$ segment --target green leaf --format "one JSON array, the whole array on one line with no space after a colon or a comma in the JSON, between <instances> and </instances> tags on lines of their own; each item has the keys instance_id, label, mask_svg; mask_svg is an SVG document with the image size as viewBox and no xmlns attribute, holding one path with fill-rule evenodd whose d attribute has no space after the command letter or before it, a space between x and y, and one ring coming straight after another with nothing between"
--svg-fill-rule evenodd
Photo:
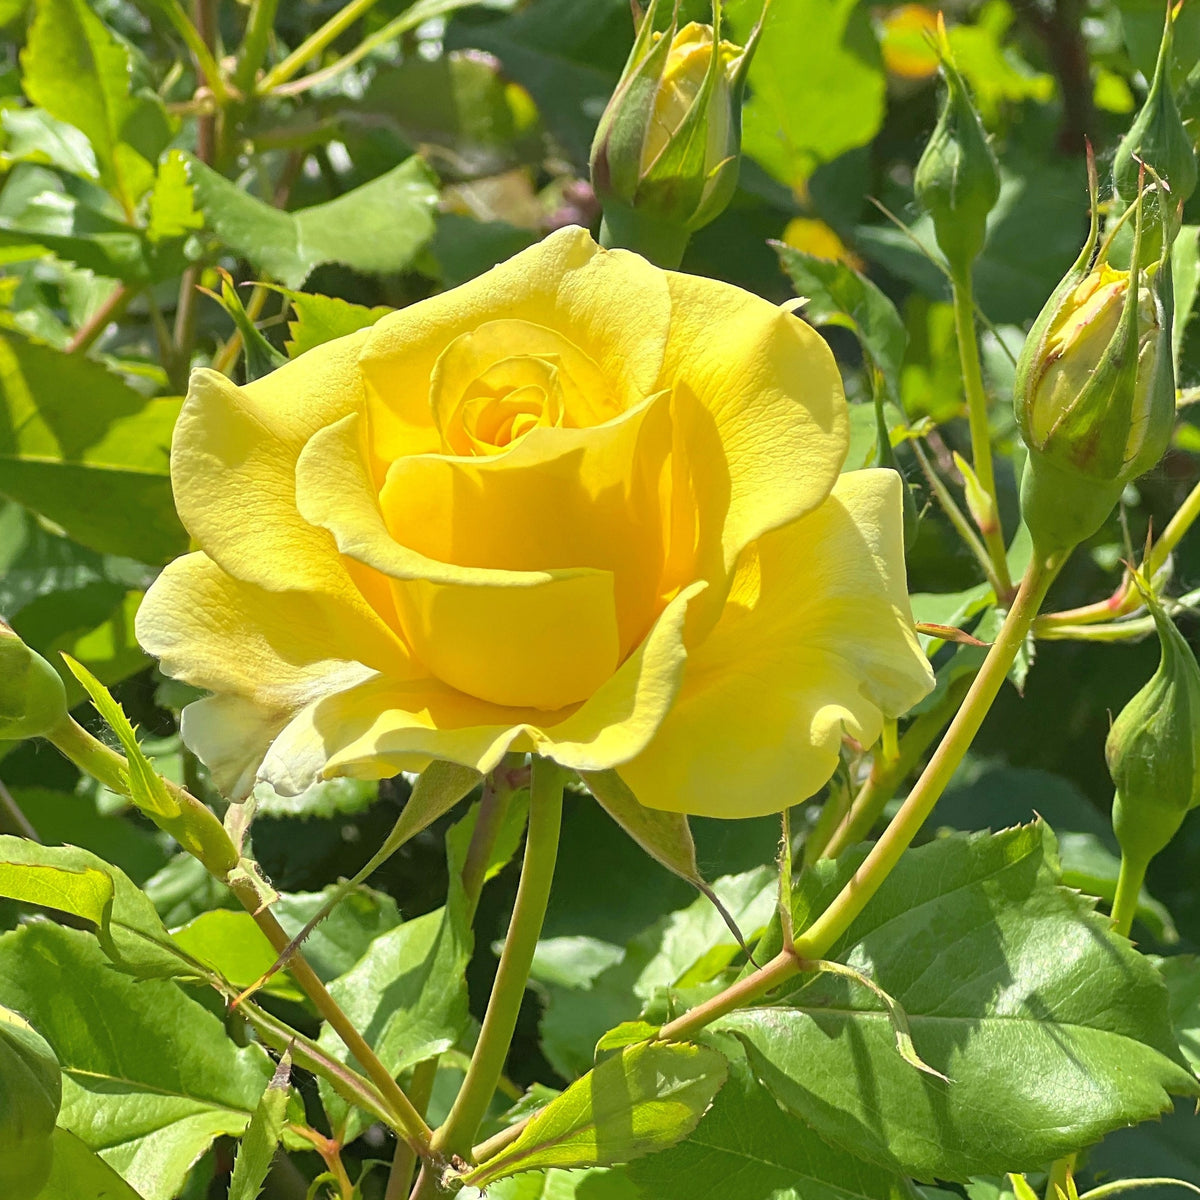
<instances>
[{"instance_id":1,"label":"green leaf","mask_svg":"<svg viewBox=\"0 0 1200 1200\"><path fill-rule=\"evenodd\" d=\"M785 997L786 1005L734 1013L713 1026L740 1036L755 1072L779 1100L835 1145L918 1178L964 1179L969 1175L1031 1170L1097 1140L1108 1131L1159 1115L1170 1107L1169 1093L1196 1095L1200 1086L1183 1065L1169 1021L1166 990L1155 969L1077 895L1061 887L1053 836L1041 822L991 835L952 835L906 854L829 956L867 973L904 1008L919 1056L950 1079L949 1085L911 1068L897 1053L891 1023L878 997L857 984L824 976L810 977ZM861 853L817 864L797 886L795 925L802 930L861 861Z\"/></svg>"},{"instance_id":2,"label":"green leaf","mask_svg":"<svg viewBox=\"0 0 1200 1200\"><path fill-rule=\"evenodd\" d=\"M120 200L128 213L153 180L153 166L128 143L151 101L131 95L130 51L110 32L85 0L36 0L36 13L21 60L23 87L29 99L56 118L76 127L85 135L94 150L102 181Z\"/></svg>"},{"instance_id":3,"label":"green leaf","mask_svg":"<svg viewBox=\"0 0 1200 1200\"><path fill-rule=\"evenodd\" d=\"M229 1186L228 1200L256 1200L263 1187L282 1134L290 1090L291 1056L286 1051L257 1106L238 1150Z\"/></svg>"},{"instance_id":4,"label":"green leaf","mask_svg":"<svg viewBox=\"0 0 1200 1200\"><path fill-rule=\"evenodd\" d=\"M525 1173L498 1181L486 1189L464 1188L459 1194L462 1200L643 1200L642 1194L631 1183L623 1169L593 1168L567 1171L555 1169Z\"/></svg>"},{"instance_id":5,"label":"green leaf","mask_svg":"<svg viewBox=\"0 0 1200 1200\"><path fill-rule=\"evenodd\" d=\"M107 206L96 207L94 195L76 196L66 191L60 179L51 179L52 186L20 199L0 216L0 247L4 247L4 260L13 262L44 257L48 252L63 261L104 276L137 285L156 277L140 233L106 210Z\"/></svg>"},{"instance_id":6,"label":"green leaf","mask_svg":"<svg viewBox=\"0 0 1200 1200\"><path fill-rule=\"evenodd\" d=\"M647 1003L675 989L703 985L720 976L739 955L740 949L721 915L703 895L685 907L660 919L636 936L625 949L592 938L546 939L540 942L532 976L548 990L548 1002L541 1023L543 1049L550 1062L564 1077L576 1077L591 1068L596 1044L605 1033L622 1022L639 1017ZM760 867L739 875L715 880L713 891L749 939L766 924L777 907L777 878L773 868ZM574 977L571 987L555 982Z\"/></svg>"},{"instance_id":7,"label":"green leaf","mask_svg":"<svg viewBox=\"0 0 1200 1200\"><path fill-rule=\"evenodd\" d=\"M900 371L907 342L907 332L894 304L874 283L845 263L822 259L776 241L774 246L783 268L799 296L806 297L808 302L801 311L806 320L817 326L833 324L849 329L859 340L867 357L883 375L891 399L898 402L900 395Z\"/></svg>"},{"instance_id":8,"label":"green leaf","mask_svg":"<svg viewBox=\"0 0 1200 1200\"><path fill-rule=\"evenodd\" d=\"M1200 1075L1200 959L1193 955L1178 955L1159 961L1159 969L1167 985L1170 996L1171 1018L1184 1055L1194 1071Z\"/></svg>"},{"instance_id":9,"label":"green leaf","mask_svg":"<svg viewBox=\"0 0 1200 1200\"><path fill-rule=\"evenodd\" d=\"M885 80L880 54L867 10L854 0L790 0L785 4L775 3L768 9L761 40L748 75L749 96L743 113L743 151L784 185L797 189L817 166L871 141L882 125L885 108ZM744 42L762 10L762 0L733 0L724 7L739 40Z\"/></svg>"},{"instance_id":10,"label":"green leaf","mask_svg":"<svg viewBox=\"0 0 1200 1200\"><path fill-rule=\"evenodd\" d=\"M99 927L100 943L107 955L124 971L143 977L198 974L175 947L148 897L119 869L86 850L71 846L43 846L23 838L0 834L0 895L28 902L46 904L94 922ZM33 880L39 879L42 899L33 899ZM51 900L51 881L57 881L57 892ZM77 805L86 803L82 798L76 798Z\"/></svg>"},{"instance_id":11,"label":"green leaf","mask_svg":"<svg viewBox=\"0 0 1200 1200\"><path fill-rule=\"evenodd\" d=\"M730 1054L729 1079L696 1129L675 1147L630 1164L626 1171L643 1196L669 1196L671 1200L715 1200L719 1197L769 1200L916 1200L916 1191L902 1176L862 1160L823 1141L811 1128L779 1107L767 1091L757 1082L740 1053Z\"/></svg>"},{"instance_id":12,"label":"green leaf","mask_svg":"<svg viewBox=\"0 0 1200 1200\"><path fill-rule=\"evenodd\" d=\"M114 864L136 884L142 883L166 863L168 855L160 839L141 822L100 812L93 797L63 790L39 787L27 787L13 784L10 790L16 802L33 822L43 844L60 847L67 843L80 846L104 860L103 870L110 874Z\"/></svg>"},{"instance_id":13,"label":"green leaf","mask_svg":"<svg viewBox=\"0 0 1200 1200\"><path fill-rule=\"evenodd\" d=\"M215 909L199 915L171 935L176 945L188 956L216 973L239 990L248 988L269 971L276 958L275 950L247 912L228 909ZM285 972L277 972L262 986L265 993L302 1004L305 996Z\"/></svg>"},{"instance_id":14,"label":"green leaf","mask_svg":"<svg viewBox=\"0 0 1200 1200\"><path fill-rule=\"evenodd\" d=\"M120 705L102 684L85 668L70 657L66 657L67 666L87 692L99 714L116 735L127 760L127 767L124 773L134 805L153 819L169 821L180 814L180 803L168 790L163 780L142 750L135 731Z\"/></svg>"},{"instance_id":15,"label":"green leaf","mask_svg":"<svg viewBox=\"0 0 1200 1200\"><path fill-rule=\"evenodd\" d=\"M172 149L159 163L153 188L149 196L146 234L152 242L187 236L191 232L203 227L203 216L195 207L192 187L188 177L186 157L179 149Z\"/></svg>"},{"instance_id":16,"label":"green leaf","mask_svg":"<svg viewBox=\"0 0 1200 1200\"><path fill-rule=\"evenodd\" d=\"M292 289L299 288L315 267L327 263L340 263L368 274L389 274L406 270L433 234L433 212L437 199L436 180L423 160L415 155L383 175L331 201L293 212L279 210L251 195L194 158L188 158L188 170L207 228L230 250L249 261L260 272Z\"/></svg>"},{"instance_id":17,"label":"green leaf","mask_svg":"<svg viewBox=\"0 0 1200 1200\"><path fill-rule=\"evenodd\" d=\"M448 843L449 887L446 907L406 922L373 939L358 962L329 985L330 993L393 1076L454 1046L469 1026L470 1017L465 975L474 945L461 878L461 864L455 862L454 842ZM478 779L478 773L438 760L423 772L388 840L398 845L456 804ZM347 1141L365 1128L366 1119L322 1083L322 1097L331 1123ZM347 1062L347 1049L327 1024L317 1040L334 1055ZM326 889L335 898L346 888Z\"/></svg>"},{"instance_id":18,"label":"green leaf","mask_svg":"<svg viewBox=\"0 0 1200 1200\"><path fill-rule=\"evenodd\" d=\"M53 1154L50 1178L37 1195L37 1200L142 1200L141 1196L115 1171L77 1136L63 1128L56 1128L52 1140Z\"/></svg>"},{"instance_id":19,"label":"green leaf","mask_svg":"<svg viewBox=\"0 0 1200 1200\"><path fill-rule=\"evenodd\" d=\"M0 491L58 525L73 539L95 550L158 564L186 551L187 539L174 510L169 475L169 443L180 401L174 398L146 399L99 364L82 356L68 355L11 334L0 334Z\"/></svg>"},{"instance_id":20,"label":"green leaf","mask_svg":"<svg viewBox=\"0 0 1200 1200\"><path fill-rule=\"evenodd\" d=\"M19 162L30 162L48 164L84 178L99 179L99 174L94 153L85 136L74 126L58 120L41 108L6 108L0 114L0 125L5 135L0 159L6 166Z\"/></svg>"},{"instance_id":21,"label":"green leaf","mask_svg":"<svg viewBox=\"0 0 1200 1200\"><path fill-rule=\"evenodd\" d=\"M725 1058L715 1050L687 1043L648 1043L622 1049L577 1081L536 1115L515 1142L463 1178L471 1185L482 1188L503 1177L528 1170L547 1167L570 1168L620 1164L669 1147L692 1131L727 1078Z\"/></svg>"},{"instance_id":22,"label":"green leaf","mask_svg":"<svg viewBox=\"0 0 1200 1200\"><path fill-rule=\"evenodd\" d=\"M362 959L352 969L331 983L328 990L392 1075L451 1048L467 1030L470 1019L465 974L470 957L470 932L443 908L409 921L375 939ZM361 1130L364 1118L323 1086L322 1093L331 1122L351 1137ZM348 1055L339 1038L325 1025L318 1040L330 1052L345 1061Z\"/></svg>"},{"instance_id":23,"label":"green leaf","mask_svg":"<svg viewBox=\"0 0 1200 1200\"><path fill-rule=\"evenodd\" d=\"M286 290L285 294L291 302L293 313L288 322L289 340L285 347L289 358L294 358L314 347L371 325L393 310L386 306L369 307L351 303L336 297Z\"/></svg>"},{"instance_id":24,"label":"green leaf","mask_svg":"<svg viewBox=\"0 0 1200 1200\"><path fill-rule=\"evenodd\" d=\"M110 874L93 868L74 869L57 866L0 862L0 895L19 902L51 908L83 918L100 927L107 926L113 898L113 883Z\"/></svg>"},{"instance_id":25,"label":"green leaf","mask_svg":"<svg viewBox=\"0 0 1200 1200\"><path fill-rule=\"evenodd\" d=\"M259 1046L238 1047L226 1036L220 1020L170 981L136 981L112 969L91 935L42 922L0 937L0 1002L26 1014L54 1049L63 1067L63 1103L58 1122L98 1154L148 1200L174 1200L192 1164L217 1136L242 1134L272 1073L271 1062Z\"/></svg>"}]
</instances>

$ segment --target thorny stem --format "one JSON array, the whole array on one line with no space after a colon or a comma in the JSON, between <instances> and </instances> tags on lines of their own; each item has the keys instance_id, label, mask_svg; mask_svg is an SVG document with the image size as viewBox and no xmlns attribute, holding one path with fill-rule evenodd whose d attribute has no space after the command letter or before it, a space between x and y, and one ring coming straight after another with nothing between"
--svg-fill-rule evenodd
<instances>
[{"instance_id":1,"label":"thorny stem","mask_svg":"<svg viewBox=\"0 0 1200 1200\"><path fill-rule=\"evenodd\" d=\"M117 321L124 312L133 298L134 292L124 285L117 285L95 311L76 332L66 347L66 353L82 353L87 351L113 322Z\"/></svg>"},{"instance_id":2,"label":"thorny stem","mask_svg":"<svg viewBox=\"0 0 1200 1200\"><path fill-rule=\"evenodd\" d=\"M996 597L1003 603L1012 592L1012 585L1000 521L989 428L987 395L983 383L974 318L974 306L970 274L968 270L952 279L954 316L967 402L972 450L972 466L981 487L991 501L994 517L981 531L993 571L1000 586Z\"/></svg>"},{"instance_id":3,"label":"thorny stem","mask_svg":"<svg viewBox=\"0 0 1200 1200\"><path fill-rule=\"evenodd\" d=\"M260 94L266 94L293 77L305 64L318 55L361 17L365 15L375 4L377 0L351 0L346 5L301 43L299 47L269 71L259 83L256 90Z\"/></svg>"},{"instance_id":4,"label":"thorny stem","mask_svg":"<svg viewBox=\"0 0 1200 1200\"><path fill-rule=\"evenodd\" d=\"M1032 621L1067 555L1062 552L1051 556L1034 556L999 633L954 720L903 805L856 872L815 922L769 963L660 1029L659 1040L684 1040L718 1018L761 997L800 971L810 962L824 958L867 905L923 825L973 741L1028 634Z\"/></svg>"},{"instance_id":5,"label":"thorny stem","mask_svg":"<svg viewBox=\"0 0 1200 1200\"><path fill-rule=\"evenodd\" d=\"M999 597L1004 594L1004 588L994 569L987 549L941 479L918 440L912 439L911 447L935 497L961 539L977 560L995 594Z\"/></svg>"},{"instance_id":6,"label":"thorny stem","mask_svg":"<svg viewBox=\"0 0 1200 1200\"><path fill-rule=\"evenodd\" d=\"M245 1001L237 1009L256 1033L262 1042L280 1052L291 1049L294 1063L325 1079L342 1098L367 1112L375 1119L394 1127L394 1119L383 1099L368 1079L331 1056L316 1042L304 1036L253 1002Z\"/></svg>"},{"instance_id":7,"label":"thorny stem","mask_svg":"<svg viewBox=\"0 0 1200 1200\"><path fill-rule=\"evenodd\" d=\"M900 740L898 757L886 762L877 760L853 801L848 812L823 849L822 857L835 858L851 845L864 840L903 781L957 710L975 675L969 673L952 682L939 702L932 708L914 719Z\"/></svg>"},{"instance_id":8,"label":"thorny stem","mask_svg":"<svg viewBox=\"0 0 1200 1200\"><path fill-rule=\"evenodd\" d=\"M1140 596L1130 575L1127 571L1121 583L1109 599L1074 609L1041 615L1035 624L1035 632L1040 636L1065 627L1109 621L1136 610L1141 604ZM1165 566L1170 556L1188 531L1200 516L1200 483L1197 483L1174 514L1157 541L1152 544L1140 571L1146 578L1151 579Z\"/></svg>"},{"instance_id":9,"label":"thorny stem","mask_svg":"<svg viewBox=\"0 0 1200 1200\"><path fill-rule=\"evenodd\" d=\"M432 1130L330 994L309 963L297 951L288 962L294 980L342 1040L376 1085L390 1112L390 1123L412 1141L418 1153L429 1154ZM163 780L170 796L180 805L193 836L190 848L212 875L228 885L278 953L289 945L290 938L269 909L264 907L258 889L246 874L235 871L241 861L236 848L212 811L194 796L169 780ZM130 795L127 759L107 747L69 716L46 736L66 757L117 794Z\"/></svg>"},{"instance_id":10,"label":"thorny stem","mask_svg":"<svg viewBox=\"0 0 1200 1200\"><path fill-rule=\"evenodd\" d=\"M357 1029L329 993L307 960L297 950L289 961L289 969L296 983L311 1001L319 1014L334 1030L371 1079L384 1099L398 1128L413 1144L418 1153L429 1154L432 1130ZM229 879L228 883L241 903L250 913L277 953L284 951L291 939L268 908L263 908L257 891L251 883Z\"/></svg>"}]
</instances>

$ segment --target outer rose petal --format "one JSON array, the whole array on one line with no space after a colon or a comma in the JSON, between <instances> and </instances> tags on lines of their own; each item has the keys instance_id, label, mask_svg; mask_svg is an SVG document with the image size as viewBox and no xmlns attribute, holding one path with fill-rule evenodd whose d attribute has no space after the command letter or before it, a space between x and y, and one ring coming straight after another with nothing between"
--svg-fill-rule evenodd
<instances>
[{"instance_id":1,"label":"outer rose petal","mask_svg":"<svg viewBox=\"0 0 1200 1200\"><path fill-rule=\"evenodd\" d=\"M673 316L663 368L663 386L672 386L696 403L679 405L684 448L700 513L700 577L716 580L732 569L742 550L763 534L797 519L820 504L832 489L849 446L848 415L836 361L822 338L799 318L732 285L697 276L668 273Z\"/></svg>"},{"instance_id":2,"label":"outer rose petal","mask_svg":"<svg viewBox=\"0 0 1200 1200\"><path fill-rule=\"evenodd\" d=\"M324 594L385 631L386 627L367 601L381 598L371 593L369 579L353 579L328 533L305 522L296 509L295 464L302 449L314 432L361 406L364 401L357 357L369 331L364 330L321 346L249 385L240 388L213 370L194 371L172 443L171 475L176 505L184 525L208 555L229 574L272 591L299 591Z\"/></svg>"},{"instance_id":3,"label":"outer rose petal","mask_svg":"<svg viewBox=\"0 0 1200 1200\"><path fill-rule=\"evenodd\" d=\"M144 598L136 619L137 638L171 676L218 694L188 707L185 736L228 795L246 792L269 744L296 711L321 696L356 684L382 670L397 679L411 674L407 656L390 634L381 634L375 622L359 618L336 601L315 594L274 593L232 578L203 553L180 557L163 571Z\"/></svg>"},{"instance_id":4,"label":"outer rose petal","mask_svg":"<svg viewBox=\"0 0 1200 1200\"><path fill-rule=\"evenodd\" d=\"M459 693L430 678L403 683L383 676L318 701L301 711L274 741L259 774L281 793L299 793L316 779L342 775L373 779L420 768L432 758L454 761L487 773L508 750L536 752L579 770L604 770L639 753L654 735L676 694L685 662L682 634L687 605L699 594L703 584L686 589L668 605L645 641L584 704L555 715L490 705Z\"/></svg>"},{"instance_id":5,"label":"outer rose petal","mask_svg":"<svg viewBox=\"0 0 1200 1200\"><path fill-rule=\"evenodd\" d=\"M667 332L672 318L665 274L633 253L601 250L584 229L568 226L468 283L387 316L373 326L360 363L368 391L373 450L380 479L390 462L404 455L439 451L440 438L429 417L430 386L439 355L454 338L485 323L500 320L521 320L550 328L570 339L598 365L616 400L629 408L657 390Z\"/></svg>"},{"instance_id":6,"label":"outer rose petal","mask_svg":"<svg viewBox=\"0 0 1200 1200\"><path fill-rule=\"evenodd\" d=\"M834 773L843 730L867 745L879 736L884 715L898 716L932 689L934 677L914 635L904 579L900 480L891 470L864 470L840 476L828 501L806 516L764 536L742 556L726 606L717 625L702 643L690 649L681 693L645 752L616 769L645 806L729 819L775 812L812 796Z\"/></svg>"}]
</instances>

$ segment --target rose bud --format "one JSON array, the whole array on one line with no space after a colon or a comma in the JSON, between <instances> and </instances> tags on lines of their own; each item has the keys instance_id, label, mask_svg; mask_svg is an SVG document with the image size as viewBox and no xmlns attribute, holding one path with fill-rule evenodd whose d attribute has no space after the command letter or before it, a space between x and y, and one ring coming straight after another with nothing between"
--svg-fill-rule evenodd
<instances>
[{"instance_id":1,"label":"rose bud","mask_svg":"<svg viewBox=\"0 0 1200 1200\"><path fill-rule=\"evenodd\" d=\"M61 1103L61 1069L53 1049L28 1023L9 1009L0 1007L0 1187L4 1196L36 1196L48 1178L51 1164L51 1140Z\"/></svg>"},{"instance_id":2,"label":"rose bud","mask_svg":"<svg viewBox=\"0 0 1200 1200\"><path fill-rule=\"evenodd\" d=\"M941 67L946 86L938 122L916 168L913 187L919 204L931 216L937 241L955 277L964 278L985 243L987 217L998 199L1000 184L998 164L964 82L951 59L943 21L939 13L938 24Z\"/></svg>"},{"instance_id":3,"label":"rose bud","mask_svg":"<svg viewBox=\"0 0 1200 1200\"><path fill-rule=\"evenodd\" d=\"M661 265L677 266L689 234L712 221L727 206L736 187L740 160L742 92L761 23L744 48L722 39L720 3L715 6L713 26L692 22L679 30L675 14L664 32L653 30L659 0L654 0L641 22L631 55L599 124L591 152L592 182L605 213L604 244L637 249Z\"/></svg>"},{"instance_id":4,"label":"rose bud","mask_svg":"<svg viewBox=\"0 0 1200 1200\"><path fill-rule=\"evenodd\" d=\"M1144 104L1118 148L1113 165L1113 184L1116 195L1127 205L1136 198L1143 163L1167 184L1172 202L1166 214L1175 221L1177 209L1190 197L1197 184L1197 164L1191 140L1184 126L1170 83L1174 18L1173 9L1169 8L1151 87ZM1162 228L1157 209L1153 207L1147 214L1147 227L1143 236L1142 265L1160 255L1162 241ZM1168 238L1174 236L1168 224Z\"/></svg>"},{"instance_id":5,"label":"rose bud","mask_svg":"<svg viewBox=\"0 0 1200 1200\"><path fill-rule=\"evenodd\" d=\"M1165 450L1174 420L1175 394L1171 347L1171 284L1168 246L1162 259L1145 269L1117 270L1107 261L1115 228L1093 262L1097 237L1094 166L1089 163L1093 218L1087 244L1035 321L1018 360L1014 392L1017 421L1029 453L1022 489L1022 512L1037 545L1047 551L1067 549L1094 533L1108 516L1126 484L1152 466ZM1135 218L1134 261L1138 261L1143 234L1141 197L1123 216Z\"/></svg>"},{"instance_id":6,"label":"rose bud","mask_svg":"<svg viewBox=\"0 0 1200 1200\"><path fill-rule=\"evenodd\" d=\"M43 736L66 718L68 708L64 686L60 677L48 662L28 647L8 625L0 620L0 742Z\"/></svg>"},{"instance_id":7,"label":"rose bud","mask_svg":"<svg viewBox=\"0 0 1200 1200\"><path fill-rule=\"evenodd\" d=\"M1153 595L1142 591L1157 626L1161 649L1160 665L1152 678L1129 702L1112 725L1106 744L1106 758L1116 789L1113 807L1113 827L1124 855L1144 870L1145 865L1170 842L1188 811L1200 802L1200 671L1191 648Z\"/></svg>"}]
</instances>

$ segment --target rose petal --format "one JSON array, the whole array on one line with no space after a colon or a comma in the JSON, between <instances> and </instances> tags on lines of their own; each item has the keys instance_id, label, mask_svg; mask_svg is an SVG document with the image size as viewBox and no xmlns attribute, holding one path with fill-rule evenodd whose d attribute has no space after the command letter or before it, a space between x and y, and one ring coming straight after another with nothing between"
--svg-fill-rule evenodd
<instances>
[{"instance_id":1,"label":"rose petal","mask_svg":"<svg viewBox=\"0 0 1200 1200\"><path fill-rule=\"evenodd\" d=\"M683 501L684 513L676 519L673 561L682 581L699 577L723 585L743 549L766 532L792 522L821 503L832 489L848 448L848 417L836 361L822 338L799 318L728 283L670 272L672 322L665 353L662 386L675 387L680 458L692 476L686 487L678 480L672 494ZM725 588L717 585L693 615L693 621L705 608L715 621ZM699 515L691 528L693 508Z\"/></svg>"},{"instance_id":2,"label":"rose petal","mask_svg":"<svg viewBox=\"0 0 1200 1200\"><path fill-rule=\"evenodd\" d=\"M588 429L535 429L503 455L455 459L431 454L401 458L393 464L378 500L393 538L422 555L461 567L492 568L525 572L586 568L609 573L614 589L622 657L642 641L662 607L663 544L661 487L672 446L670 395L662 392L607 423ZM582 628L574 640L582 650Z\"/></svg>"},{"instance_id":3,"label":"rose petal","mask_svg":"<svg viewBox=\"0 0 1200 1200\"><path fill-rule=\"evenodd\" d=\"M439 356L456 337L492 321L520 321L542 326L565 338L598 366L617 409L633 406L656 391L671 314L665 275L634 254L601 250L583 228L567 227L466 284L385 317L372 328L360 362L367 389L375 466L380 483L389 463L403 455L438 452L441 441L430 414L430 384Z\"/></svg>"},{"instance_id":4,"label":"rose petal","mask_svg":"<svg viewBox=\"0 0 1200 1200\"><path fill-rule=\"evenodd\" d=\"M701 644L691 649L680 694L646 751L617 769L645 806L730 819L776 812L814 794L835 771L843 731L870 745L880 734L883 717L900 715L931 690L934 678L913 631L903 572L901 483L891 470L865 470L842 475L825 503L799 520L767 534L744 553L719 623Z\"/></svg>"},{"instance_id":5,"label":"rose petal","mask_svg":"<svg viewBox=\"0 0 1200 1200\"><path fill-rule=\"evenodd\" d=\"M393 679L411 675L408 658L398 641L335 601L315 594L274 593L231 577L203 553L178 558L163 571L144 598L136 618L136 636L145 649L160 660L164 673L220 695L192 707L185 739L212 771L221 789L240 789L253 774L272 740L294 712L321 696L352 686L384 669ZM222 736L206 736L219 723Z\"/></svg>"},{"instance_id":6,"label":"rose petal","mask_svg":"<svg viewBox=\"0 0 1200 1200\"><path fill-rule=\"evenodd\" d=\"M551 710L584 699L612 674L620 659L611 572L583 567L529 571L475 568L429 558L395 541L386 528L364 459L362 418L352 414L314 436L301 456L297 469L299 507L310 522L331 531L341 552L390 578L405 639L418 659L443 681L471 696L494 703Z\"/></svg>"},{"instance_id":7,"label":"rose petal","mask_svg":"<svg viewBox=\"0 0 1200 1200\"><path fill-rule=\"evenodd\" d=\"M583 770L604 770L637 755L653 736L676 695L685 659L681 633L687 609L703 585L685 590L667 606L645 643L583 704L558 716L492 706L456 692L433 679L402 684L382 677L309 705L278 735L259 774L280 791L301 791L317 778L344 775L370 779L385 777L435 758L459 762L484 772L493 769L508 750L539 752L568 767Z\"/></svg>"}]
</instances>

